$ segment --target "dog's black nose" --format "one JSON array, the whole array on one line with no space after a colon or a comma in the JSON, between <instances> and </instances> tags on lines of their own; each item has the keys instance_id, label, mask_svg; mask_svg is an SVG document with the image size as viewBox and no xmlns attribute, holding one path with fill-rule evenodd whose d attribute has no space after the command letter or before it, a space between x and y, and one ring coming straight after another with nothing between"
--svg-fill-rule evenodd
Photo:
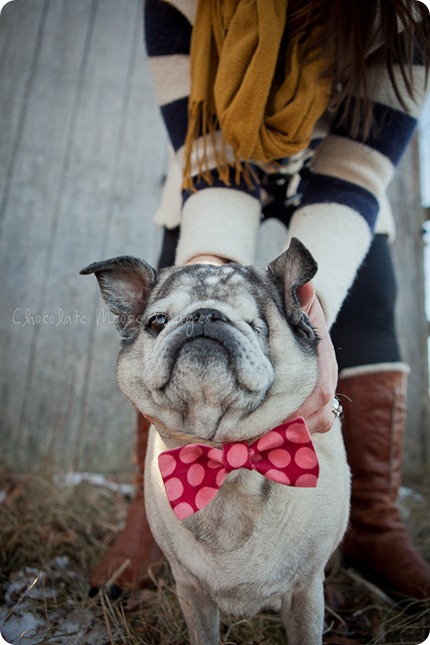
<instances>
[{"instance_id":1,"label":"dog's black nose","mask_svg":"<svg viewBox=\"0 0 430 645\"><path fill-rule=\"evenodd\" d=\"M188 314L187 318L191 319L193 322L203 324L218 321L228 322L227 317L221 312L215 309L209 308L201 308L196 310L190 314Z\"/></svg>"}]
</instances>

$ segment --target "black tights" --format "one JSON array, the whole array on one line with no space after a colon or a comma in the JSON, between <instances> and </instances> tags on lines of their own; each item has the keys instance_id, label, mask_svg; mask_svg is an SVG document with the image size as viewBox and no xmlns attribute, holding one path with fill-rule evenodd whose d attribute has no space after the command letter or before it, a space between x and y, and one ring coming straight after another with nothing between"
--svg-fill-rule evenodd
<instances>
[{"instance_id":1,"label":"black tights","mask_svg":"<svg viewBox=\"0 0 430 645\"><path fill-rule=\"evenodd\" d=\"M396 283L387 235L375 235L368 253L358 272L354 283L331 330L331 336L335 349L340 370L349 367L371 364L398 362L401 358L395 328Z\"/></svg>"},{"instance_id":2,"label":"black tights","mask_svg":"<svg viewBox=\"0 0 430 645\"><path fill-rule=\"evenodd\" d=\"M387 235L375 235L368 253L358 272L354 283L331 330L331 336L334 346L340 371L345 368L355 367L362 365L397 362L401 360L395 329L395 317L394 312L396 296L396 284ZM179 236L179 228L165 231L159 263L159 269L174 265L175 252Z\"/></svg>"}]
</instances>

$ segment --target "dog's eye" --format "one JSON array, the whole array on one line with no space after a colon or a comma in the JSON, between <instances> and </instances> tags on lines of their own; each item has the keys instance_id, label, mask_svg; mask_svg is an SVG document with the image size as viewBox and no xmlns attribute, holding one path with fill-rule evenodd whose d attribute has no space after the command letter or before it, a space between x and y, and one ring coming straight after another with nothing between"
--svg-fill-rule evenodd
<instances>
[{"instance_id":1,"label":"dog's eye","mask_svg":"<svg viewBox=\"0 0 430 645\"><path fill-rule=\"evenodd\" d=\"M159 335L168 322L170 318L169 318L168 314L163 313L159 313L152 316L149 320L147 324L147 329L155 335Z\"/></svg>"},{"instance_id":2,"label":"dog's eye","mask_svg":"<svg viewBox=\"0 0 430 645\"><path fill-rule=\"evenodd\" d=\"M248 323L251 328L259 335L266 335L267 331L267 325L260 319L256 319L249 323Z\"/></svg>"}]
</instances>

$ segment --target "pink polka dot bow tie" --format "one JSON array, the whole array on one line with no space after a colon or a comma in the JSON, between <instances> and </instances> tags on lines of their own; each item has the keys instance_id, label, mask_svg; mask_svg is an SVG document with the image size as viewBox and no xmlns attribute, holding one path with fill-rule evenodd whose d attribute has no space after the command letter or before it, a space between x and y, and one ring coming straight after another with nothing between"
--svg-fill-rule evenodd
<instances>
[{"instance_id":1,"label":"pink polka dot bow tie","mask_svg":"<svg viewBox=\"0 0 430 645\"><path fill-rule=\"evenodd\" d=\"M182 520L205 507L215 496L229 472L242 468L255 470L270 480L284 485L302 487L316 487L320 468L307 426L303 418L298 418L274 428L249 445L246 441L223 444L221 449L202 444L191 444L162 452L159 456L159 466L169 502L178 519Z\"/></svg>"}]
</instances>

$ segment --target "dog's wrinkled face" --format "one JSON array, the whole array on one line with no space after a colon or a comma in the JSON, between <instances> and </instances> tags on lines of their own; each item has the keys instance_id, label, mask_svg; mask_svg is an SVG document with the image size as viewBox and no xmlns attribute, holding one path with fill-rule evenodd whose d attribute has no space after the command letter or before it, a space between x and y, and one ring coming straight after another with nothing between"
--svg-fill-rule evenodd
<instances>
[{"instance_id":1,"label":"dog's wrinkled face","mask_svg":"<svg viewBox=\"0 0 430 645\"><path fill-rule=\"evenodd\" d=\"M118 361L118 384L138 409L174 431L191 433L202 438L227 441L250 438L284 419L300 405L313 388L316 380L316 336L298 303L296 289L313 277L317 267L309 254L296 239L288 250L271 263L267 270L230 264L221 266L195 265L164 270L158 274L147 264L137 259L123 257L91 265L82 273L96 273L104 300L118 317L118 326L124 338Z\"/></svg>"}]
</instances>

